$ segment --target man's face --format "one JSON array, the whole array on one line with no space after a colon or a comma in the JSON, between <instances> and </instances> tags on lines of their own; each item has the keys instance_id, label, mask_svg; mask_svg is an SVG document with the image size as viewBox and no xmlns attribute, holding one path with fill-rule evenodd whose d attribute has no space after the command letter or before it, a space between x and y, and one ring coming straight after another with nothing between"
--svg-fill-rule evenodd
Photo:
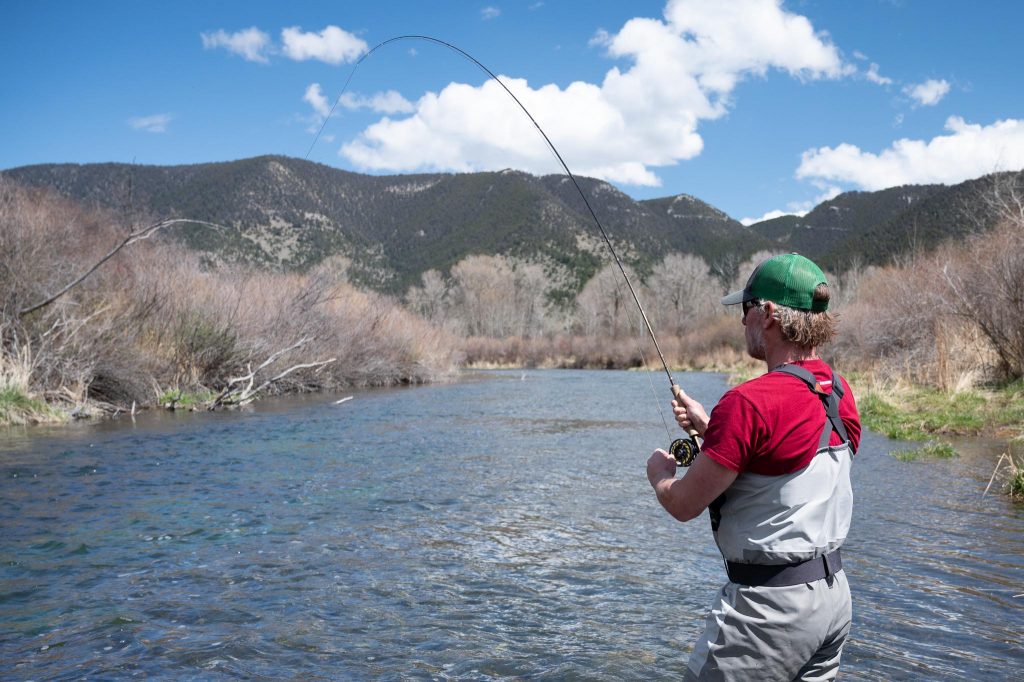
<instances>
[{"instance_id":1,"label":"man's face","mask_svg":"<svg viewBox=\"0 0 1024 682\"><path fill-rule=\"evenodd\" d=\"M753 307L744 314L742 319L745 329L745 338L747 349L747 353L753 358L759 360L766 360L766 353L764 337L760 322L764 313L761 308Z\"/></svg>"}]
</instances>

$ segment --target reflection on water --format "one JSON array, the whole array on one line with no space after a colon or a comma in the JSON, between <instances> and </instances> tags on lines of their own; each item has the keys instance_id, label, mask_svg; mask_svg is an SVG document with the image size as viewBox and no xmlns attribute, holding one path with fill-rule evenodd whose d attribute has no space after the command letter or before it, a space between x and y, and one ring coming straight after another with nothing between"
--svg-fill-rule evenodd
<instances>
[{"instance_id":1,"label":"reflection on water","mask_svg":"<svg viewBox=\"0 0 1024 682\"><path fill-rule=\"evenodd\" d=\"M168 677L210 679L345 679L561 677L614 680L678 678L723 573L705 520L679 525L661 511L647 485L643 466L650 451L669 442L646 377L636 372L515 371L453 385L361 393L341 406L325 395L263 404L255 411L233 414L145 415L139 420L47 431L12 431L0 444L0 656L11 679ZM981 496L1000 451L993 445L964 442L960 459L903 463L888 455L893 443L867 433L855 467L856 518L844 559L855 596L855 626L844 661L844 679L1006 679L1019 664L1024 616L1024 512L1000 495ZM720 376L686 375L686 390L711 405L726 388Z\"/></svg>"}]
</instances>

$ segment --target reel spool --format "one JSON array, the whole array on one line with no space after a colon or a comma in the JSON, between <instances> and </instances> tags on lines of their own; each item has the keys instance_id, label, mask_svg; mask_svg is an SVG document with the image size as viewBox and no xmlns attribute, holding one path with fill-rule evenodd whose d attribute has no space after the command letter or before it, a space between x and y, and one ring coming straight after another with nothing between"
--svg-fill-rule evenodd
<instances>
[{"instance_id":1,"label":"reel spool","mask_svg":"<svg viewBox=\"0 0 1024 682\"><path fill-rule=\"evenodd\" d=\"M691 465L700 450L696 441L692 438L681 438L673 441L669 447L669 453L675 458L677 466L688 467Z\"/></svg>"}]
</instances>

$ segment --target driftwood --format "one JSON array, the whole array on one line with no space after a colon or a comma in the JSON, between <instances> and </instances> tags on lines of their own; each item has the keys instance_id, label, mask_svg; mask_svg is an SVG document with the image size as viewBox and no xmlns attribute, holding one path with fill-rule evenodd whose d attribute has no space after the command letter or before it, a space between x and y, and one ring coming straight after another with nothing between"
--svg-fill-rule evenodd
<instances>
[{"instance_id":1,"label":"driftwood","mask_svg":"<svg viewBox=\"0 0 1024 682\"><path fill-rule=\"evenodd\" d=\"M207 410L214 410L220 407L242 406L250 403L256 399L260 393L293 372L302 369L314 368L318 369L336 361L336 358L294 365L263 382L254 388L257 374L283 355L304 345L311 339L304 337L294 344L271 355L254 369L249 365L249 373L243 376L230 379L224 389L212 400L207 403Z\"/></svg>"},{"instance_id":2,"label":"driftwood","mask_svg":"<svg viewBox=\"0 0 1024 682\"><path fill-rule=\"evenodd\" d=\"M101 266L115 255L122 249L135 242L147 239L161 229L179 223L190 223L204 225L212 227L224 228L220 225L199 220L185 219L167 219L147 226L134 231L128 235L105 256L79 277L51 296L46 299L19 311L17 316L22 317L45 307L51 304L87 278Z\"/></svg>"}]
</instances>

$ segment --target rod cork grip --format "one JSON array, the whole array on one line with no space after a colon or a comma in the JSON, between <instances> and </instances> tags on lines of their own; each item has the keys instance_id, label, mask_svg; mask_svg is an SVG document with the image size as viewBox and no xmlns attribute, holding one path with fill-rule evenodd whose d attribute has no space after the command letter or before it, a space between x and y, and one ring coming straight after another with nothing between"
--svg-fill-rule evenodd
<instances>
[{"instance_id":1,"label":"rod cork grip","mask_svg":"<svg viewBox=\"0 0 1024 682\"><path fill-rule=\"evenodd\" d=\"M680 387L676 384L672 384L671 388L673 395L677 402L681 405L682 403L681 395L682 391ZM691 427L692 428L686 429L687 434L691 437L691 439L699 437L699 434L696 429Z\"/></svg>"}]
</instances>

